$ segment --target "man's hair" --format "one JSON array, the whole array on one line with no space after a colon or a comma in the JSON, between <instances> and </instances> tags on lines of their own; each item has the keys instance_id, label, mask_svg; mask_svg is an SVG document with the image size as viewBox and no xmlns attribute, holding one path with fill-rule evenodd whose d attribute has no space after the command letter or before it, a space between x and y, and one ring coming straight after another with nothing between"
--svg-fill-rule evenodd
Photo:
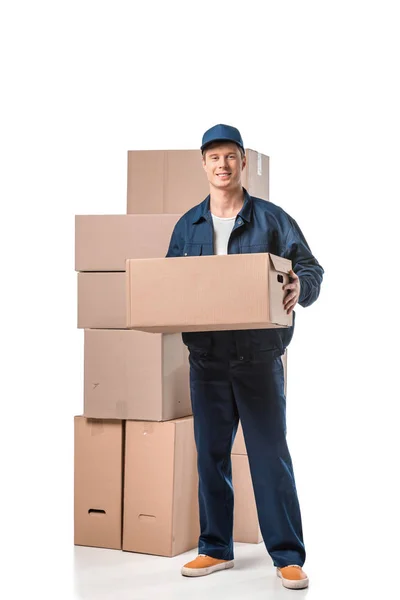
<instances>
[{"instance_id":1,"label":"man's hair","mask_svg":"<svg viewBox=\"0 0 400 600\"><path fill-rule=\"evenodd\" d=\"M212 142L204 148L202 152L202 157L204 161L205 157L206 152L212 149L221 145L221 144L225 142L223 140L219 141ZM245 156L245 153L243 149L237 144L234 143L236 142L229 142L227 143L232 143L236 145L240 152L240 153L242 160Z\"/></svg>"}]
</instances>

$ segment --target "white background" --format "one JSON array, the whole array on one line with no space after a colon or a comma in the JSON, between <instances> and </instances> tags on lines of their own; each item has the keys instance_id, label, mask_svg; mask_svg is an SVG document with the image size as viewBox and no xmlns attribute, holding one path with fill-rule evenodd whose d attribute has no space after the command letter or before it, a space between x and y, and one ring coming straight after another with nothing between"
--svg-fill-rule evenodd
<instances>
[{"instance_id":1,"label":"white background","mask_svg":"<svg viewBox=\"0 0 400 600\"><path fill-rule=\"evenodd\" d=\"M308 564L323 560L340 569L363 568L372 582L379 580L386 568L398 569L398 429L399 425L398 356L397 210L399 199L399 35L394 2L323 2L311 1L181 2L53 2L3 2L0 12L1 96L1 181L2 337L1 418L2 477L0 542L9 562L1 583L11 587L5 597L23 597L25 588L45 598L58 597L73 598L73 416L83 408L83 332L76 329L76 274L74 270L74 215L125 213L127 149L199 148L203 132L219 121L239 127L246 146L271 156L270 198L295 218L326 273L319 301L306 310L298 306L296 333L289 352L287 412L288 434L302 510Z\"/></svg>"}]
</instances>

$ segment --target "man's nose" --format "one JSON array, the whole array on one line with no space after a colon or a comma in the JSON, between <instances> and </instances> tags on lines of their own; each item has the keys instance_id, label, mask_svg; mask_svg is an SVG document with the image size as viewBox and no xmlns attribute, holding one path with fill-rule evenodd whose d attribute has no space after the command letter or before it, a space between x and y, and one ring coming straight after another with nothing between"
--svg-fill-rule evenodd
<instances>
[{"instance_id":1,"label":"man's nose","mask_svg":"<svg viewBox=\"0 0 400 600\"><path fill-rule=\"evenodd\" d=\"M227 163L227 158L224 156L220 156L218 162L218 166L221 167L226 167Z\"/></svg>"}]
</instances>

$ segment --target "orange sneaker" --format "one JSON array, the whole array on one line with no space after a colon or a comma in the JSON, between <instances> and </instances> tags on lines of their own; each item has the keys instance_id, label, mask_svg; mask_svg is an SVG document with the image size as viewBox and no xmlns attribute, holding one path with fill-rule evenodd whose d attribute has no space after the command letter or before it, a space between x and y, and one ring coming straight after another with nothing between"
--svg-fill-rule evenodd
<instances>
[{"instance_id":1,"label":"orange sneaker","mask_svg":"<svg viewBox=\"0 0 400 600\"><path fill-rule=\"evenodd\" d=\"M183 566L180 573L185 576L194 577L203 576L208 575L216 571L232 568L234 565L234 560L226 560L216 559L206 555L200 554L197 558Z\"/></svg>"},{"instance_id":2,"label":"orange sneaker","mask_svg":"<svg viewBox=\"0 0 400 600\"><path fill-rule=\"evenodd\" d=\"M283 586L290 589L302 589L308 587L309 583L309 579L301 567L297 565L289 565L285 567L277 568L277 576L281 578Z\"/></svg>"}]
</instances>

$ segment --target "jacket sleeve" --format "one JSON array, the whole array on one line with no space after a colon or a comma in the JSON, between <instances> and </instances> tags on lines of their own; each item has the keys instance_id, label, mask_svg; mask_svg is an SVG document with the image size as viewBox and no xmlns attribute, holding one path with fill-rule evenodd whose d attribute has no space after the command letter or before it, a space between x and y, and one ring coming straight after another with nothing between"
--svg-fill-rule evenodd
<instances>
[{"instance_id":1,"label":"jacket sleeve","mask_svg":"<svg viewBox=\"0 0 400 600\"><path fill-rule=\"evenodd\" d=\"M288 215L289 219L289 229L284 242L283 256L291 260L292 262L293 271L299 276L301 288L299 300L299 304L304 307L310 306L318 297L320 292L320 288L323 278L324 270L312 253L303 234L295 220Z\"/></svg>"},{"instance_id":2,"label":"jacket sleeve","mask_svg":"<svg viewBox=\"0 0 400 600\"><path fill-rule=\"evenodd\" d=\"M183 256L184 242L180 230L180 225L181 224L177 223L174 228L170 241L169 247L167 253L165 257L179 257Z\"/></svg>"}]
</instances>

